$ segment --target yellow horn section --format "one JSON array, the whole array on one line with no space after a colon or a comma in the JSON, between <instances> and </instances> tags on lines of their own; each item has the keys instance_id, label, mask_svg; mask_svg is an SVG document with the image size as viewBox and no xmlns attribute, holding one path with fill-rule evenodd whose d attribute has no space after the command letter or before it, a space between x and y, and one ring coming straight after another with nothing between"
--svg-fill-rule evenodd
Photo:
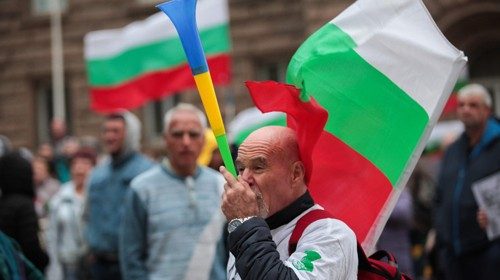
<instances>
[{"instance_id":1,"label":"yellow horn section","mask_svg":"<svg viewBox=\"0 0 500 280\"><path fill-rule=\"evenodd\" d=\"M225 131L216 96L214 88L211 77L209 72L205 72L194 76L195 82L201 97L201 99L207 114L209 122L215 136L225 135Z\"/></svg>"}]
</instances>

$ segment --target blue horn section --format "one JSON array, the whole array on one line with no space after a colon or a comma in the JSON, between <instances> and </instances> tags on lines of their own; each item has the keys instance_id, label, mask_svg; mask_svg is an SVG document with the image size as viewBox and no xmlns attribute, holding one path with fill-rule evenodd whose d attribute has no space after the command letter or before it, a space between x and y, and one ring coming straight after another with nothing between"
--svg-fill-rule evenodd
<instances>
[{"instance_id":1,"label":"blue horn section","mask_svg":"<svg viewBox=\"0 0 500 280\"><path fill-rule=\"evenodd\" d=\"M196 23L196 0L171 0L158 5L156 7L165 13L170 19L174 25L178 33L185 52L193 75L195 75L208 72L208 67L206 59L200 39Z\"/></svg>"}]
</instances>

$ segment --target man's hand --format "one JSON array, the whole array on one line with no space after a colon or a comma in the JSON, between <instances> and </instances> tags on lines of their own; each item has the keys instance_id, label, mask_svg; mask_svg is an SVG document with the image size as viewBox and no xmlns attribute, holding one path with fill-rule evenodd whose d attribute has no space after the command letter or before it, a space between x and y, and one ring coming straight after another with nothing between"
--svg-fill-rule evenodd
<instances>
[{"instance_id":1,"label":"man's hand","mask_svg":"<svg viewBox=\"0 0 500 280\"><path fill-rule=\"evenodd\" d=\"M477 217L476 215L477 221L481 229L485 230L488 225L488 218L486 213L487 212L483 210L485 209L479 209L477 212Z\"/></svg>"},{"instance_id":2,"label":"man's hand","mask_svg":"<svg viewBox=\"0 0 500 280\"><path fill-rule=\"evenodd\" d=\"M228 221L229 221L235 218L241 218L259 215L258 198L256 194L246 182L239 175L237 179L221 165L219 170L226 180L226 184L224 186L224 192L222 198L222 204L221 208Z\"/></svg>"}]
</instances>

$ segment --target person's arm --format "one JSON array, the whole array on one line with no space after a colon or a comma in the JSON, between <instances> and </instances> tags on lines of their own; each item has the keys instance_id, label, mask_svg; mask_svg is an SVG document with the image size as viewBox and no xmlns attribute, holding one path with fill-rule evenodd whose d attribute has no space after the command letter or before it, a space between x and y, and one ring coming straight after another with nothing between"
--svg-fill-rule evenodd
<instances>
[{"instance_id":1,"label":"person's arm","mask_svg":"<svg viewBox=\"0 0 500 280\"><path fill-rule=\"evenodd\" d=\"M276 245L272 239L271 232L264 219L255 217L245 222L236 228L229 236L229 247L230 251L235 257L235 261L236 269L241 279L299 279L293 270L280 260L280 256L277 250Z\"/></svg>"},{"instance_id":2,"label":"person's arm","mask_svg":"<svg viewBox=\"0 0 500 280\"><path fill-rule=\"evenodd\" d=\"M119 246L121 271L125 280L134 279L148 279L148 275L145 263L147 256L147 235L146 231L147 227L147 214L146 209L136 192L131 188L127 193L124 204L124 214L119 234Z\"/></svg>"}]
</instances>

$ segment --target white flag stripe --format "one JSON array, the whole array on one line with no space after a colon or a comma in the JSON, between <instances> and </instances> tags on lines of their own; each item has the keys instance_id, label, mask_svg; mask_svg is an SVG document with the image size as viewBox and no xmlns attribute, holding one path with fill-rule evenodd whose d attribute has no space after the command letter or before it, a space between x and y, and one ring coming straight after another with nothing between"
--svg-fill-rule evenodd
<instances>
[{"instance_id":1,"label":"white flag stripe","mask_svg":"<svg viewBox=\"0 0 500 280\"><path fill-rule=\"evenodd\" d=\"M123 52L128 49L168 39L178 37L177 33L171 21L165 16L163 12L159 12L142 21L134 22L122 28L103 30L90 32L84 37L85 45L84 53L86 59L99 59L113 57ZM196 15L198 28L201 30L229 23L228 9L227 0L203 0L198 2Z\"/></svg>"},{"instance_id":2,"label":"white flag stripe","mask_svg":"<svg viewBox=\"0 0 500 280\"><path fill-rule=\"evenodd\" d=\"M356 52L379 71L383 73L403 90L425 110L430 118L436 109L439 94L449 94L453 88L454 84L448 84L448 75L453 68L462 68L466 61L463 53L450 44L435 24L421 0L382 0L378 1L366 0L359 0L331 22L348 34L357 44ZM374 29L378 32L366 32ZM448 61L455 61L449 65Z\"/></svg>"}]
</instances>

